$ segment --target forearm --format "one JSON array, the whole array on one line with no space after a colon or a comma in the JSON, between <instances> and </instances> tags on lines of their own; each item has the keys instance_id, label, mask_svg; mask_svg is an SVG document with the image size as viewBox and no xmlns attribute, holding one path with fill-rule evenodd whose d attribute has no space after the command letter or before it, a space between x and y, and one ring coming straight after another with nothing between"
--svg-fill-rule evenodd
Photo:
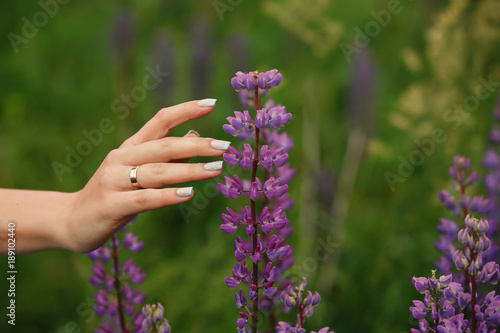
<instances>
[{"instance_id":1,"label":"forearm","mask_svg":"<svg viewBox=\"0 0 500 333\"><path fill-rule=\"evenodd\" d=\"M66 242L67 224L73 204L73 194L69 193L43 191L0 189L0 254L6 254L8 247L9 222L15 222L15 244L16 254L31 252L55 248L67 248Z\"/></svg>"}]
</instances>

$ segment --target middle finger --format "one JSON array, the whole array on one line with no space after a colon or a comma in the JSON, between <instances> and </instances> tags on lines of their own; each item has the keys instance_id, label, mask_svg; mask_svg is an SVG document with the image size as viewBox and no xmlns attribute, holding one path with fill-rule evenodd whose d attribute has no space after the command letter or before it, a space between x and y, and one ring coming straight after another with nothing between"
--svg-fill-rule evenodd
<instances>
[{"instance_id":1,"label":"middle finger","mask_svg":"<svg viewBox=\"0 0 500 333\"><path fill-rule=\"evenodd\" d=\"M200 156L211 157L223 155L228 149L230 142L208 138L188 137L167 137L161 139L147 142L142 144L121 149L119 159L122 164L129 166L135 166L150 163L168 162L175 160L195 157Z\"/></svg>"}]
</instances>

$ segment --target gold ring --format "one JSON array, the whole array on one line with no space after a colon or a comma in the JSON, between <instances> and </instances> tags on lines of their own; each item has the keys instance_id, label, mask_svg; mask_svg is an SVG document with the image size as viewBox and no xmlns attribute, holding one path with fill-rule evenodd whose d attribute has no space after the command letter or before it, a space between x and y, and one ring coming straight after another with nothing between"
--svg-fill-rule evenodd
<instances>
[{"instance_id":1,"label":"gold ring","mask_svg":"<svg viewBox=\"0 0 500 333\"><path fill-rule=\"evenodd\" d=\"M140 166L135 166L137 167L133 167L130 172L130 179L131 183L136 189L140 189L142 188L138 182L137 177L137 172Z\"/></svg>"}]
</instances>

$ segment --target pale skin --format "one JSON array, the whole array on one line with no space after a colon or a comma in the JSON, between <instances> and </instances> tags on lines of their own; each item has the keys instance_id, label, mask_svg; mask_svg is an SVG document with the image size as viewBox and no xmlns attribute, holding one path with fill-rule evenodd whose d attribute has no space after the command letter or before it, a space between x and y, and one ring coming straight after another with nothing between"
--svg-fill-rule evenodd
<instances>
[{"instance_id":1,"label":"pale skin","mask_svg":"<svg viewBox=\"0 0 500 333\"><path fill-rule=\"evenodd\" d=\"M185 202L193 198L194 192L175 185L193 181L200 181L220 176L222 170L205 170L204 163L185 163L193 156L217 157L226 152L228 142L209 138L200 137L195 133L190 133L183 137L168 137L170 131L177 126L196 118L207 115L213 111L214 106L200 106L196 100L161 110L134 135L128 139L118 148L110 152L84 188L79 191L71 193L26 190L0 189L0 253L7 254L8 223L15 220L15 254L54 249L65 249L77 252L90 252L101 246L118 230L128 223L139 213ZM137 173L137 179L142 189L137 189L131 184L130 171L134 166L140 166Z\"/></svg>"}]
</instances>

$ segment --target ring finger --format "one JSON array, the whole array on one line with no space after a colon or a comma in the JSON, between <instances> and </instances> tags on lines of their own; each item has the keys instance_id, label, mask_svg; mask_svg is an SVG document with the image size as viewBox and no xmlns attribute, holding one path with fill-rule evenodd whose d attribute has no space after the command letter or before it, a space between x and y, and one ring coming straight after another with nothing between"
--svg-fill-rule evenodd
<instances>
[{"instance_id":1,"label":"ring finger","mask_svg":"<svg viewBox=\"0 0 500 333\"><path fill-rule=\"evenodd\" d=\"M141 188L157 188L194 181L205 180L219 176L223 170L223 161L215 161L206 163L156 163L144 164L137 169L135 174L137 185ZM113 174L118 178L112 181L116 184L120 184L118 188L126 190L136 189L132 183L130 175L131 169L126 167L120 167L120 171Z\"/></svg>"}]
</instances>

